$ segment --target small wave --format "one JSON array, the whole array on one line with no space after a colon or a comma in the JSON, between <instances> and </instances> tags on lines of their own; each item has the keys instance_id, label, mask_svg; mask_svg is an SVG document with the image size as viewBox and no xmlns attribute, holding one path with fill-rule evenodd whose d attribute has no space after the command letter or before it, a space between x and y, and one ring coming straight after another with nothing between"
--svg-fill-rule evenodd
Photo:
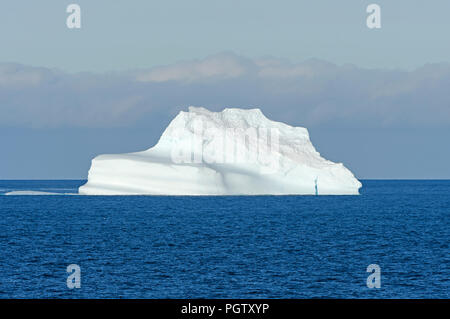
<instances>
[{"instance_id":1,"label":"small wave","mask_svg":"<svg viewBox=\"0 0 450 319\"><path fill-rule=\"evenodd\" d=\"M50 192L34 191L12 191L4 194L4 195L9 196L41 196L43 195L48 196L52 196L57 195L55 196L74 195L79 195L76 193L54 193Z\"/></svg>"}]
</instances>

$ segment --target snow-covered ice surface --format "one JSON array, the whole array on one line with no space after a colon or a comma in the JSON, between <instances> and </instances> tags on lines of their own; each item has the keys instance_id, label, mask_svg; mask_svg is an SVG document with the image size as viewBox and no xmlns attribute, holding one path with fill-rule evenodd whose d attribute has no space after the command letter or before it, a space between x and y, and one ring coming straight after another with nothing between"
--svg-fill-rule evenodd
<instances>
[{"instance_id":1,"label":"snow-covered ice surface","mask_svg":"<svg viewBox=\"0 0 450 319\"><path fill-rule=\"evenodd\" d=\"M180 112L168 126L155 146L142 152L112 155L101 155L93 159L88 176L88 182L79 188L79 193L87 195L291 195L354 195L359 194L360 183L342 163L334 163L321 157L310 141L307 129L300 127L294 127L267 119L259 109L225 109L221 112L212 112L202 107L189 107L189 112Z\"/></svg>"}]
</instances>

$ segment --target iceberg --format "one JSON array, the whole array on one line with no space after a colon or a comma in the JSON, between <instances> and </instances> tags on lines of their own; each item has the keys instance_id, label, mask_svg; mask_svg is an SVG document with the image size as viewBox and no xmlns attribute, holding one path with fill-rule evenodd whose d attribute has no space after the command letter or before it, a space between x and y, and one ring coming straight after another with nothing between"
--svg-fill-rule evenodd
<instances>
[{"instance_id":1,"label":"iceberg","mask_svg":"<svg viewBox=\"0 0 450 319\"><path fill-rule=\"evenodd\" d=\"M249 195L357 195L362 185L342 163L335 163L323 158L311 143L307 129L302 127L295 127L266 118L260 109L249 109L227 108L220 112L213 112L201 107L190 107L187 112L181 111L170 123L155 146L145 151L125 154L101 155L93 159L88 175L88 182L79 188L79 193L83 195Z\"/></svg>"}]
</instances>

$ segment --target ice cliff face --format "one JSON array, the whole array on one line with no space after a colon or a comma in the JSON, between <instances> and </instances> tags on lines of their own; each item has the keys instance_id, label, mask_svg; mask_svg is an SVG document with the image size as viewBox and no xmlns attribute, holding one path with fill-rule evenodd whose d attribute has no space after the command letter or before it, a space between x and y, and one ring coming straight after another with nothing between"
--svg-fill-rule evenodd
<instances>
[{"instance_id":1,"label":"ice cliff face","mask_svg":"<svg viewBox=\"0 0 450 319\"><path fill-rule=\"evenodd\" d=\"M165 130L156 146L146 151L134 153L113 155L102 155L93 159L87 183L78 189L80 194L93 195L256 195L271 194L275 195L292 194L311 195L342 194L358 194L361 184L347 168L322 158L310 141L308 131L301 127L294 127L267 119L259 109L226 109L221 112L211 112L204 108L190 107L188 112L180 112Z\"/></svg>"}]
</instances>

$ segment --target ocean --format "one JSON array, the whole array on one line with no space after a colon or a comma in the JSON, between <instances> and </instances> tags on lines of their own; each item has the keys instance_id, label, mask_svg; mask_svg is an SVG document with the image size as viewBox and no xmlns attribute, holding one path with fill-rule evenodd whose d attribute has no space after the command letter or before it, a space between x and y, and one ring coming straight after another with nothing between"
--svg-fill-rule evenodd
<instances>
[{"instance_id":1,"label":"ocean","mask_svg":"<svg viewBox=\"0 0 450 319\"><path fill-rule=\"evenodd\" d=\"M51 193L72 194L86 181L0 181L0 298L450 298L450 180L364 180L360 196L243 196L211 197L127 196L1 196L10 191L34 191ZM80 288L69 289L67 266L75 264L80 267ZM371 263L379 266L380 288L367 288L367 278L372 274L366 270Z\"/></svg>"}]
</instances>

